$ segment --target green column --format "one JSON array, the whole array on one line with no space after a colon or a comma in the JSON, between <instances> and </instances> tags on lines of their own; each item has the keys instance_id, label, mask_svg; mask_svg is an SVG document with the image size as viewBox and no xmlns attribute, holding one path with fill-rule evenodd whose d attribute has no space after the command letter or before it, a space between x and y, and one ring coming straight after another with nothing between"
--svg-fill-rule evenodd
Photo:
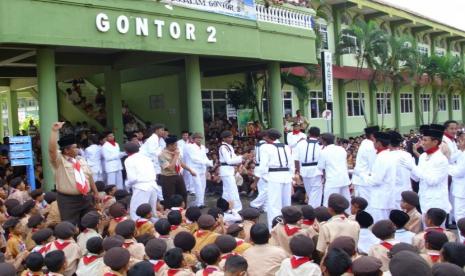
<instances>
[{"instance_id":1,"label":"green column","mask_svg":"<svg viewBox=\"0 0 465 276\"><path fill-rule=\"evenodd\" d=\"M464 106L465 102L465 93L463 90L462 93L460 95L461 98L460 103L460 107L462 115L461 121L463 122L461 123L465 122L465 110Z\"/></svg>"},{"instance_id":2,"label":"green column","mask_svg":"<svg viewBox=\"0 0 465 276\"><path fill-rule=\"evenodd\" d=\"M430 123L437 123L438 117L438 93L437 89L433 84L432 91L432 97L431 101L432 105L432 122Z\"/></svg>"},{"instance_id":3,"label":"green column","mask_svg":"<svg viewBox=\"0 0 465 276\"><path fill-rule=\"evenodd\" d=\"M346 120L347 116L346 103L346 95L344 87L344 80L342 79L337 79L338 85L337 89L338 97L339 108L338 112L340 124L340 128L339 133L340 133L340 137L346 137L347 133L347 124ZM336 114L335 109L333 112L333 116Z\"/></svg>"},{"instance_id":4,"label":"green column","mask_svg":"<svg viewBox=\"0 0 465 276\"><path fill-rule=\"evenodd\" d=\"M7 93L8 111L8 120L9 136L13 136L19 133L19 129L18 110L17 91L11 91L11 90Z\"/></svg>"},{"instance_id":5,"label":"green column","mask_svg":"<svg viewBox=\"0 0 465 276\"><path fill-rule=\"evenodd\" d=\"M418 126L421 124L423 124L423 119L422 121L423 116L423 112L421 112L420 105L421 105L420 98L420 87L416 86L414 89L413 95L414 97L414 103L415 125Z\"/></svg>"},{"instance_id":6,"label":"green column","mask_svg":"<svg viewBox=\"0 0 465 276\"><path fill-rule=\"evenodd\" d=\"M42 160L45 188L48 191L54 188L54 177L49 158L48 148L48 143L51 131L51 127L54 122L58 121L57 94L56 83L55 60L54 49L37 49L37 75L39 95L39 111L41 144Z\"/></svg>"},{"instance_id":7,"label":"green column","mask_svg":"<svg viewBox=\"0 0 465 276\"><path fill-rule=\"evenodd\" d=\"M398 89L397 87L393 89L393 93L394 111L395 128L397 128L400 132L401 126L401 122L400 103L400 96L399 87Z\"/></svg>"},{"instance_id":8,"label":"green column","mask_svg":"<svg viewBox=\"0 0 465 276\"><path fill-rule=\"evenodd\" d=\"M4 131L3 118L3 99L4 98L0 97L0 139L3 139L4 135Z\"/></svg>"},{"instance_id":9,"label":"green column","mask_svg":"<svg viewBox=\"0 0 465 276\"><path fill-rule=\"evenodd\" d=\"M452 92L448 92L446 95L447 99L447 105L448 115L448 119L451 120L453 119L453 115L452 102L452 94L453 96Z\"/></svg>"},{"instance_id":10,"label":"green column","mask_svg":"<svg viewBox=\"0 0 465 276\"><path fill-rule=\"evenodd\" d=\"M368 94L369 102L369 107L370 105L369 111L368 118L371 125L377 125L378 123L378 114L376 102L376 93L377 95L376 87L372 82L368 81L369 91L369 96ZM380 128L384 127L385 126L380 126ZM365 111L366 113L366 108Z\"/></svg>"},{"instance_id":11,"label":"green column","mask_svg":"<svg viewBox=\"0 0 465 276\"><path fill-rule=\"evenodd\" d=\"M202 104L201 93L201 75L199 61L199 56L187 56L185 59L185 68L186 88L187 108L188 122L189 132L201 132L204 136L204 125Z\"/></svg>"},{"instance_id":12,"label":"green column","mask_svg":"<svg viewBox=\"0 0 465 276\"><path fill-rule=\"evenodd\" d=\"M122 108L121 85L121 80L120 71L114 69L110 67L106 67L104 72L105 94L106 102L105 106L107 115L107 129L113 131L116 140L122 147L123 139L123 135L124 129L122 117Z\"/></svg>"},{"instance_id":13,"label":"green column","mask_svg":"<svg viewBox=\"0 0 465 276\"><path fill-rule=\"evenodd\" d=\"M283 119L281 82L281 74L279 62L273 62L268 63L269 84L268 86L270 91L269 95L270 99L270 117L271 127L281 132L279 133L284 133Z\"/></svg>"}]
</instances>

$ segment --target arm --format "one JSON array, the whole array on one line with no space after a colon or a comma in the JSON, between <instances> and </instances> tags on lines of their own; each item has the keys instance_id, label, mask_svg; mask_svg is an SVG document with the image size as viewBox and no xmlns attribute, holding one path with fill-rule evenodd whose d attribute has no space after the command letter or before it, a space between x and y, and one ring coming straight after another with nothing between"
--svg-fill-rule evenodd
<instances>
[{"instance_id":1,"label":"arm","mask_svg":"<svg viewBox=\"0 0 465 276\"><path fill-rule=\"evenodd\" d=\"M220 153L224 160L224 162L228 164L229 165L236 165L240 164L243 160L242 156L238 156L232 157L233 153L227 150L225 145L221 145L223 146L220 146Z\"/></svg>"},{"instance_id":2,"label":"arm","mask_svg":"<svg viewBox=\"0 0 465 276\"><path fill-rule=\"evenodd\" d=\"M453 176L454 177L461 178L465 177L465 156L461 158L459 158L457 159L457 163L453 165L449 165L449 175ZM457 152L460 153L465 154L461 151ZM458 156L460 156L459 154Z\"/></svg>"},{"instance_id":3,"label":"arm","mask_svg":"<svg viewBox=\"0 0 465 276\"><path fill-rule=\"evenodd\" d=\"M58 137L58 132L62 127L64 123L65 122L57 122L52 125L52 127L51 132L49 140L49 152L50 162L55 169L58 165L58 149L57 145Z\"/></svg>"},{"instance_id":4,"label":"arm","mask_svg":"<svg viewBox=\"0 0 465 276\"><path fill-rule=\"evenodd\" d=\"M126 178L126 184L131 187L136 181L137 179L137 175L136 171L135 171L130 163L131 162L127 162L128 160L126 159L124 163L125 164L127 180Z\"/></svg>"},{"instance_id":5,"label":"arm","mask_svg":"<svg viewBox=\"0 0 465 276\"><path fill-rule=\"evenodd\" d=\"M416 166L413 167L412 171L412 175L414 179L416 178L420 181L424 182L426 185L431 186L436 186L445 178L447 178L448 166L448 161L445 159L440 162L436 162L436 164L427 170L421 170Z\"/></svg>"},{"instance_id":6,"label":"arm","mask_svg":"<svg viewBox=\"0 0 465 276\"><path fill-rule=\"evenodd\" d=\"M105 161L111 161L118 160L120 159L119 155L119 151L115 151L110 148L111 147L107 145L103 145L102 150L102 155Z\"/></svg>"}]
</instances>

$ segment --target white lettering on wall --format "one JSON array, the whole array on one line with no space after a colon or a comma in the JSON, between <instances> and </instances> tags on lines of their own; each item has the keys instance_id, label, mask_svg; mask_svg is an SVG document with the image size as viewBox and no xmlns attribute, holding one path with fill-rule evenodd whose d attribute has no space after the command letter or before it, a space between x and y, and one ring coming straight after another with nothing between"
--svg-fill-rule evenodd
<instances>
[{"instance_id":1,"label":"white lettering on wall","mask_svg":"<svg viewBox=\"0 0 465 276\"><path fill-rule=\"evenodd\" d=\"M158 38L162 38L162 28L165 24L165 22L161 20L154 20L154 24L156 25L156 34Z\"/></svg>"},{"instance_id":2,"label":"white lettering on wall","mask_svg":"<svg viewBox=\"0 0 465 276\"><path fill-rule=\"evenodd\" d=\"M148 22L147 18L144 18L136 17L136 35L141 36L141 35L146 36L148 36Z\"/></svg>"},{"instance_id":3,"label":"white lettering on wall","mask_svg":"<svg viewBox=\"0 0 465 276\"><path fill-rule=\"evenodd\" d=\"M181 35L181 29L179 23L175 22L172 22L169 27L170 35L173 39L179 39Z\"/></svg>"},{"instance_id":4,"label":"white lettering on wall","mask_svg":"<svg viewBox=\"0 0 465 276\"><path fill-rule=\"evenodd\" d=\"M196 40L195 35L195 25L194 25L190 23L186 23L185 27L186 31L186 39L189 40Z\"/></svg>"},{"instance_id":5,"label":"white lettering on wall","mask_svg":"<svg viewBox=\"0 0 465 276\"><path fill-rule=\"evenodd\" d=\"M207 41L207 42L211 43L215 43L217 42L216 35L216 28L212 26L208 26L207 29L207 33L209 33L209 35Z\"/></svg>"},{"instance_id":6,"label":"white lettering on wall","mask_svg":"<svg viewBox=\"0 0 465 276\"><path fill-rule=\"evenodd\" d=\"M128 17L124 16L125 15L120 15L117 19L116 23L118 32L122 34L126 34L129 30L129 21Z\"/></svg>"},{"instance_id":7,"label":"white lettering on wall","mask_svg":"<svg viewBox=\"0 0 465 276\"><path fill-rule=\"evenodd\" d=\"M101 32L106 32L110 29L110 25L108 16L104 13L98 13L96 17L96 25L97 29Z\"/></svg>"}]
</instances>

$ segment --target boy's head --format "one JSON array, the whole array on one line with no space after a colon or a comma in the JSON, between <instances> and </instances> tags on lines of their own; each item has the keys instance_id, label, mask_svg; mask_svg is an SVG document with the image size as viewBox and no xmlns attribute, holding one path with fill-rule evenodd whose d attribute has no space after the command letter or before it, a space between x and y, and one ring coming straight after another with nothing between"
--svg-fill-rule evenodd
<instances>
[{"instance_id":1,"label":"boy's head","mask_svg":"<svg viewBox=\"0 0 465 276\"><path fill-rule=\"evenodd\" d=\"M465 267L465 244L460 243L456 242L448 242L443 245L441 252L442 260L445 262L447 262L455 264L462 268Z\"/></svg>"},{"instance_id":2,"label":"boy's head","mask_svg":"<svg viewBox=\"0 0 465 276\"><path fill-rule=\"evenodd\" d=\"M205 215L201 215L198 220L197 223L200 229L205 230L213 230L211 229L215 226L216 222L215 218L212 215L206 214Z\"/></svg>"},{"instance_id":3,"label":"boy's head","mask_svg":"<svg viewBox=\"0 0 465 276\"><path fill-rule=\"evenodd\" d=\"M346 236L338 236L329 244L328 249L329 250L333 249L334 248L338 248L343 250L350 256L352 256L356 254L356 245L355 241L352 237Z\"/></svg>"},{"instance_id":4,"label":"boy's head","mask_svg":"<svg viewBox=\"0 0 465 276\"><path fill-rule=\"evenodd\" d=\"M104 258L103 260L105 265L109 267L114 271L127 271L129 263L130 258L130 254L128 250L124 248L120 247L114 247L109 250L105 253Z\"/></svg>"},{"instance_id":5,"label":"boy's head","mask_svg":"<svg viewBox=\"0 0 465 276\"><path fill-rule=\"evenodd\" d=\"M445 220L447 215L445 211L439 208L431 208L426 212L425 217L425 222L426 226L431 227L440 227Z\"/></svg>"},{"instance_id":6,"label":"boy's head","mask_svg":"<svg viewBox=\"0 0 465 276\"><path fill-rule=\"evenodd\" d=\"M150 240L155 238L154 234L148 233L144 233L146 234L139 235L136 237L135 238L138 243L142 243L145 247L146 245Z\"/></svg>"},{"instance_id":7,"label":"boy's head","mask_svg":"<svg viewBox=\"0 0 465 276\"><path fill-rule=\"evenodd\" d=\"M20 177L15 177L10 180L10 186L13 188L17 189L21 191L25 190L26 186L22 178Z\"/></svg>"},{"instance_id":8,"label":"boy's head","mask_svg":"<svg viewBox=\"0 0 465 276\"><path fill-rule=\"evenodd\" d=\"M104 191L107 195L114 196L117 189L116 190L116 185L107 185L106 187L105 185Z\"/></svg>"},{"instance_id":9,"label":"boy's head","mask_svg":"<svg viewBox=\"0 0 465 276\"><path fill-rule=\"evenodd\" d=\"M294 255L302 257L311 257L313 253L315 246L313 240L310 238L301 234L292 237L289 243L289 246L292 253Z\"/></svg>"},{"instance_id":10,"label":"boy's head","mask_svg":"<svg viewBox=\"0 0 465 276\"><path fill-rule=\"evenodd\" d=\"M250 230L250 237L253 243L256 244L267 244L269 239L270 235L268 228L265 224L261 223L257 223L252 226Z\"/></svg>"},{"instance_id":11,"label":"boy's head","mask_svg":"<svg viewBox=\"0 0 465 276\"><path fill-rule=\"evenodd\" d=\"M22 205L24 215L28 215L26 214L32 215L37 213L36 202L34 200L30 199L30 200L25 201Z\"/></svg>"},{"instance_id":12,"label":"boy's head","mask_svg":"<svg viewBox=\"0 0 465 276\"><path fill-rule=\"evenodd\" d=\"M186 231L182 231L175 235L173 242L174 242L174 246L180 248L185 252L190 252L195 246L196 242L195 238L191 233Z\"/></svg>"},{"instance_id":13,"label":"boy's head","mask_svg":"<svg viewBox=\"0 0 465 276\"><path fill-rule=\"evenodd\" d=\"M83 228L92 229L96 229L99 224L100 220L100 215L98 212L94 211L91 211L87 213L81 218L81 225Z\"/></svg>"},{"instance_id":14,"label":"boy's head","mask_svg":"<svg viewBox=\"0 0 465 276\"><path fill-rule=\"evenodd\" d=\"M124 239L122 236L118 235L113 235L115 236L108 236L104 238L102 244L104 252L105 251L107 251L115 247L121 247L124 243Z\"/></svg>"},{"instance_id":15,"label":"boy's head","mask_svg":"<svg viewBox=\"0 0 465 276\"><path fill-rule=\"evenodd\" d=\"M367 200L365 198L361 197L353 197L351 200L351 213L352 215L356 215L359 211L363 211L367 208L368 204Z\"/></svg>"},{"instance_id":16,"label":"boy's head","mask_svg":"<svg viewBox=\"0 0 465 276\"><path fill-rule=\"evenodd\" d=\"M34 201L38 202L42 202L44 199L44 194L42 190L43 189L37 189L30 192L31 199L32 198Z\"/></svg>"},{"instance_id":17,"label":"boy's head","mask_svg":"<svg viewBox=\"0 0 465 276\"><path fill-rule=\"evenodd\" d=\"M444 244L448 242L448 240L447 236L443 233L436 231L430 231L425 233L425 245L426 249L433 250L441 250Z\"/></svg>"},{"instance_id":18,"label":"boy's head","mask_svg":"<svg viewBox=\"0 0 465 276\"><path fill-rule=\"evenodd\" d=\"M237 255L235 255L228 258L225 263L224 270L225 276L243 276L247 274L248 264L246 259L241 256Z\"/></svg>"},{"instance_id":19,"label":"boy's head","mask_svg":"<svg viewBox=\"0 0 465 276\"><path fill-rule=\"evenodd\" d=\"M282 207L281 211L283 218L284 223L287 224L296 224L302 217L302 213L297 207L293 206L288 206L283 208Z\"/></svg>"},{"instance_id":20,"label":"boy's head","mask_svg":"<svg viewBox=\"0 0 465 276\"><path fill-rule=\"evenodd\" d=\"M128 276L133 276L150 275L154 275L154 265L151 263L147 261L142 261L137 263L128 270L127 275Z\"/></svg>"},{"instance_id":21,"label":"boy's head","mask_svg":"<svg viewBox=\"0 0 465 276\"><path fill-rule=\"evenodd\" d=\"M354 275L355 276L380 276L384 273L380 270L382 266L382 262L377 258L370 256L360 256L360 257L353 261L352 267L352 271Z\"/></svg>"},{"instance_id":22,"label":"boy's head","mask_svg":"<svg viewBox=\"0 0 465 276\"><path fill-rule=\"evenodd\" d=\"M361 228L368 228L373 224L374 220L372 216L368 213L364 211L361 211L356 214L356 220L359 224Z\"/></svg>"},{"instance_id":23,"label":"boy's head","mask_svg":"<svg viewBox=\"0 0 465 276\"><path fill-rule=\"evenodd\" d=\"M404 212L400 210L391 210L389 217L389 218L396 227L398 229L402 229L406 225L410 218L407 213Z\"/></svg>"},{"instance_id":24,"label":"boy's head","mask_svg":"<svg viewBox=\"0 0 465 276\"><path fill-rule=\"evenodd\" d=\"M457 224L457 227L459 231L459 234L463 237L465 237L465 218L462 218L458 220L456 224Z\"/></svg>"},{"instance_id":25,"label":"boy's head","mask_svg":"<svg viewBox=\"0 0 465 276\"><path fill-rule=\"evenodd\" d=\"M233 223L235 224L231 224L227 229L227 234L233 237L243 238L245 237L244 228L243 224L237 223Z\"/></svg>"},{"instance_id":26,"label":"boy's head","mask_svg":"<svg viewBox=\"0 0 465 276\"><path fill-rule=\"evenodd\" d=\"M341 275L348 271L352 264L351 258L343 249L335 248L328 251L323 261L322 269L325 275Z\"/></svg>"},{"instance_id":27,"label":"boy's head","mask_svg":"<svg viewBox=\"0 0 465 276\"><path fill-rule=\"evenodd\" d=\"M315 208L315 216L319 223L323 222L328 221L332 216L329 211L327 207L323 206L322 206Z\"/></svg>"},{"instance_id":28,"label":"boy's head","mask_svg":"<svg viewBox=\"0 0 465 276\"><path fill-rule=\"evenodd\" d=\"M201 212L200 208L195 206L190 206L192 207L187 208L185 215L187 219L191 222L197 222L200 216L201 216Z\"/></svg>"},{"instance_id":29,"label":"boy's head","mask_svg":"<svg viewBox=\"0 0 465 276\"><path fill-rule=\"evenodd\" d=\"M181 212L180 212L176 210L173 210L168 213L167 218L170 224L173 225L177 226L181 224L182 222L182 216Z\"/></svg>"},{"instance_id":30,"label":"boy's head","mask_svg":"<svg viewBox=\"0 0 465 276\"><path fill-rule=\"evenodd\" d=\"M10 217L9 219L4 222L3 226L4 230L8 230L9 233L14 234L21 234L21 228L19 223L20 221L20 219L15 217Z\"/></svg>"},{"instance_id":31,"label":"boy's head","mask_svg":"<svg viewBox=\"0 0 465 276\"><path fill-rule=\"evenodd\" d=\"M254 221L254 222L259 218L260 214L259 210L255 208L249 207L247 208L245 208L240 211L239 212L239 213L243 219L243 220L247 220Z\"/></svg>"},{"instance_id":32,"label":"boy's head","mask_svg":"<svg viewBox=\"0 0 465 276\"><path fill-rule=\"evenodd\" d=\"M184 200L182 196L178 194L175 194L171 196L169 200L170 200L172 208L173 207L184 208Z\"/></svg>"},{"instance_id":33,"label":"boy's head","mask_svg":"<svg viewBox=\"0 0 465 276\"><path fill-rule=\"evenodd\" d=\"M394 236L396 229L393 223L389 220L380 220L373 225L372 230L373 234L379 239L382 240L386 240L394 237Z\"/></svg>"},{"instance_id":34,"label":"boy's head","mask_svg":"<svg viewBox=\"0 0 465 276\"><path fill-rule=\"evenodd\" d=\"M41 229L36 232L32 234L31 239L38 245L42 245L48 242L49 240L53 235L53 230L52 230L49 228L43 228L45 229Z\"/></svg>"},{"instance_id":35,"label":"boy's head","mask_svg":"<svg viewBox=\"0 0 465 276\"><path fill-rule=\"evenodd\" d=\"M55 250L46 254L44 260L45 265L50 272L53 272L58 273L65 270L66 264L66 260L65 255L63 251Z\"/></svg>"},{"instance_id":36,"label":"boy's head","mask_svg":"<svg viewBox=\"0 0 465 276\"><path fill-rule=\"evenodd\" d=\"M121 236L126 239L130 239L133 238L134 235L136 230L136 225L134 221L129 219L121 222L120 222L116 225L115 232L116 234Z\"/></svg>"},{"instance_id":37,"label":"boy's head","mask_svg":"<svg viewBox=\"0 0 465 276\"><path fill-rule=\"evenodd\" d=\"M38 214L31 216L28 220L27 227L31 229L36 228L43 228L44 222L44 218L39 214Z\"/></svg>"},{"instance_id":38,"label":"boy's head","mask_svg":"<svg viewBox=\"0 0 465 276\"><path fill-rule=\"evenodd\" d=\"M219 248L222 254L230 253L231 252L237 247L237 243L234 237L233 237L229 235L221 235L217 237L215 241L215 245Z\"/></svg>"},{"instance_id":39,"label":"boy's head","mask_svg":"<svg viewBox=\"0 0 465 276\"><path fill-rule=\"evenodd\" d=\"M328 208L331 215L343 214L345 210L350 206L349 201L343 196L339 194L334 193L329 196L328 201Z\"/></svg>"},{"instance_id":40,"label":"boy's head","mask_svg":"<svg viewBox=\"0 0 465 276\"><path fill-rule=\"evenodd\" d=\"M15 199L11 198L6 200L5 199L4 204L7 210L8 214L12 215L11 214L11 210L12 212L13 208L21 204L20 203L17 199Z\"/></svg>"},{"instance_id":41,"label":"boy's head","mask_svg":"<svg viewBox=\"0 0 465 276\"><path fill-rule=\"evenodd\" d=\"M146 255L151 259L149 260L158 260L163 259L164 256L166 252L167 246L166 242L160 239L155 238L148 241L145 247L145 251Z\"/></svg>"},{"instance_id":42,"label":"boy's head","mask_svg":"<svg viewBox=\"0 0 465 276\"><path fill-rule=\"evenodd\" d=\"M14 206L10 212L9 213L10 215L14 217L21 218L24 216L24 205L20 204L15 206Z\"/></svg>"},{"instance_id":43,"label":"boy's head","mask_svg":"<svg viewBox=\"0 0 465 276\"><path fill-rule=\"evenodd\" d=\"M182 249L178 248L175 247L167 251L164 257L164 260L165 262L169 267L175 269L184 267L183 266L184 260L183 256L183 252Z\"/></svg>"},{"instance_id":44,"label":"boy's head","mask_svg":"<svg viewBox=\"0 0 465 276\"><path fill-rule=\"evenodd\" d=\"M57 239L58 239L66 240L72 238L76 233L76 227L72 224L70 222L64 221L57 224L54 229L54 234Z\"/></svg>"},{"instance_id":45,"label":"boy's head","mask_svg":"<svg viewBox=\"0 0 465 276\"><path fill-rule=\"evenodd\" d=\"M313 221L316 217L315 211L313 207L309 205L305 205L301 208L302 216L304 220Z\"/></svg>"},{"instance_id":46,"label":"boy's head","mask_svg":"<svg viewBox=\"0 0 465 276\"><path fill-rule=\"evenodd\" d=\"M228 201L223 198L219 198L216 203L216 207L220 209L224 212L227 212L229 210L230 206Z\"/></svg>"},{"instance_id":47,"label":"boy's head","mask_svg":"<svg viewBox=\"0 0 465 276\"><path fill-rule=\"evenodd\" d=\"M136 215L142 218L146 218L148 219L152 217L152 208L150 204L146 203L139 205L136 210Z\"/></svg>"},{"instance_id":48,"label":"boy's head","mask_svg":"<svg viewBox=\"0 0 465 276\"><path fill-rule=\"evenodd\" d=\"M219 248L214 244L210 244L203 247L200 252L200 259L205 263L208 265L215 265L219 263L221 255L221 252Z\"/></svg>"},{"instance_id":49,"label":"boy's head","mask_svg":"<svg viewBox=\"0 0 465 276\"><path fill-rule=\"evenodd\" d=\"M57 194L54 192L46 192L44 195L44 200L48 203L46 204L50 204L54 202L55 201L56 201Z\"/></svg>"},{"instance_id":50,"label":"boy's head","mask_svg":"<svg viewBox=\"0 0 465 276\"><path fill-rule=\"evenodd\" d=\"M109 211L110 216L114 218L117 218L125 216L127 213L127 211L125 207L122 203L116 202L110 206Z\"/></svg>"},{"instance_id":51,"label":"boy's head","mask_svg":"<svg viewBox=\"0 0 465 276\"><path fill-rule=\"evenodd\" d=\"M103 251L103 239L100 237L93 237L89 239L88 239L86 243L86 248L88 252L94 254L98 255L102 253Z\"/></svg>"},{"instance_id":52,"label":"boy's head","mask_svg":"<svg viewBox=\"0 0 465 276\"><path fill-rule=\"evenodd\" d=\"M214 217L215 221L219 221L217 220L221 217L219 216L224 216L224 212L220 209L215 207L214 208L210 208L207 212L207 214L208 214Z\"/></svg>"},{"instance_id":53,"label":"boy's head","mask_svg":"<svg viewBox=\"0 0 465 276\"><path fill-rule=\"evenodd\" d=\"M102 181L95 181L95 185L97 189L97 190L100 194L100 192L105 192L105 183Z\"/></svg>"},{"instance_id":54,"label":"boy's head","mask_svg":"<svg viewBox=\"0 0 465 276\"><path fill-rule=\"evenodd\" d=\"M401 193L401 208L407 211L409 211L415 208L419 205L419 198L418 194L412 191L405 191Z\"/></svg>"},{"instance_id":55,"label":"boy's head","mask_svg":"<svg viewBox=\"0 0 465 276\"><path fill-rule=\"evenodd\" d=\"M40 272L44 264L44 259L41 253L35 252L33 252L29 254L26 259L25 262L26 267L32 272Z\"/></svg>"},{"instance_id":56,"label":"boy's head","mask_svg":"<svg viewBox=\"0 0 465 276\"><path fill-rule=\"evenodd\" d=\"M169 234L170 233L171 225L167 219L163 218L160 218L155 224L155 229L160 235L165 236Z\"/></svg>"},{"instance_id":57,"label":"boy's head","mask_svg":"<svg viewBox=\"0 0 465 276\"><path fill-rule=\"evenodd\" d=\"M17 276L17 272L15 267L12 264L3 262L4 263L0 263L0 271L2 271L2 275L7 276Z\"/></svg>"}]
</instances>

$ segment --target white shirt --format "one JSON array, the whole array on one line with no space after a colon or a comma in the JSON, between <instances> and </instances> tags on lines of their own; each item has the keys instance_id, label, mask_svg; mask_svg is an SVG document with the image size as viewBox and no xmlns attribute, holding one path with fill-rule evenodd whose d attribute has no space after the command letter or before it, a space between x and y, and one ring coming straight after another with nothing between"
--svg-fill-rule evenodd
<instances>
[{"instance_id":1,"label":"white shirt","mask_svg":"<svg viewBox=\"0 0 465 276\"><path fill-rule=\"evenodd\" d=\"M395 240L405 243L412 244L413 237L415 236L415 233L412 232L405 229L397 229L395 233Z\"/></svg>"},{"instance_id":2,"label":"white shirt","mask_svg":"<svg viewBox=\"0 0 465 276\"><path fill-rule=\"evenodd\" d=\"M127 178L126 185L131 186L135 189L150 191L158 188L156 181L156 173L150 158L146 156L140 152L138 152L127 157L124 163L126 168Z\"/></svg>"},{"instance_id":3,"label":"white shirt","mask_svg":"<svg viewBox=\"0 0 465 276\"><path fill-rule=\"evenodd\" d=\"M451 164L455 163L456 159L457 159L459 154L460 154L456 143L455 140L451 140L450 138L445 135L444 134L442 141L444 144L445 146L446 144L449 150L450 156L448 156L449 163Z\"/></svg>"},{"instance_id":4,"label":"white shirt","mask_svg":"<svg viewBox=\"0 0 465 276\"><path fill-rule=\"evenodd\" d=\"M463 198L465 198L465 152L459 150L455 164L449 165L449 173L452 177L451 192L454 197Z\"/></svg>"},{"instance_id":5,"label":"white shirt","mask_svg":"<svg viewBox=\"0 0 465 276\"><path fill-rule=\"evenodd\" d=\"M184 150L185 146L189 144L189 143L185 141L182 139L181 139L177 141L177 146L180 152L182 160L186 163L186 160L184 158Z\"/></svg>"},{"instance_id":6,"label":"white shirt","mask_svg":"<svg viewBox=\"0 0 465 276\"><path fill-rule=\"evenodd\" d=\"M357 173L367 173L371 172L371 169L375 159L376 159L376 150L373 141L368 139L364 139L361 143L358 150L356 157L356 164L354 169L354 173L352 177L352 183L355 185L366 186L366 184L362 178Z\"/></svg>"},{"instance_id":7,"label":"white shirt","mask_svg":"<svg viewBox=\"0 0 465 276\"><path fill-rule=\"evenodd\" d=\"M348 172L347 159L347 153L343 147L332 144L325 147L321 150L317 167L321 170L325 170L325 184L328 188L332 188L348 186L350 183Z\"/></svg>"},{"instance_id":8,"label":"white shirt","mask_svg":"<svg viewBox=\"0 0 465 276\"><path fill-rule=\"evenodd\" d=\"M157 174L161 174L161 169L159 163L158 158L161 153L163 149L161 147L159 143L159 137L154 132L144 143L141 147L140 150L141 152L151 159L153 165Z\"/></svg>"},{"instance_id":9,"label":"white shirt","mask_svg":"<svg viewBox=\"0 0 465 276\"><path fill-rule=\"evenodd\" d=\"M162 150L166 148L166 143L164 138L162 136L159 140L159 144Z\"/></svg>"},{"instance_id":10,"label":"white shirt","mask_svg":"<svg viewBox=\"0 0 465 276\"><path fill-rule=\"evenodd\" d=\"M294 269L292 267L290 260L290 258L285 258L287 259L283 260L279 269L276 273L275 275L278 276L303 276L301 275L310 276L320 276L323 274L322 273L319 266L311 261L303 264Z\"/></svg>"},{"instance_id":11,"label":"white shirt","mask_svg":"<svg viewBox=\"0 0 465 276\"><path fill-rule=\"evenodd\" d=\"M185 159L188 166L189 167L193 169L196 173L202 174L206 172L207 167L212 167L213 165L213 161L208 159L207 155L207 151L204 145L200 145L200 146L194 143L192 144L185 144L184 149Z\"/></svg>"},{"instance_id":12,"label":"white shirt","mask_svg":"<svg viewBox=\"0 0 465 276\"><path fill-rule=\"evenodd\" d=\"M359 253L363 253L368 254L369 251L372 246L381 242L371 231L370 229L366 228L361 228L359 234L359 238L357 247Z\"/></svg>"},{"instance_id":13,"label":"white shirt","mask_svg":"<svg viewBox=\"0 0 465 276\"><path fill-rule=\"evenodd\" d=\"M397 149L390 151L392 157L395 161L394 162L396 165L396 170L395 193L395 200L400 203L401 197L401 193L404 191L412 191L411 178L411 172L407 169L399 164L399 160L404 159L410 159L411 155L407 152L403 150Z\"/></svg>"},{"instance_id":14,"label":"white shirt","mask_svg":"<svg viewBox=\"0 0 465 276\"><path fill-rule=\"evenodd\" d=\"M225 212L223 218L226 225L230 225L235 223L238 222L242 221L242 218L236 210L232 209L233 210L227 210L229 211Z\"/></svg>"},{"instance_id":15,"label":"white shirt","mask_svg":"<svg viewBox=\"0 0 465 276\"><path fill-rule=\"evenodd\" d=\"M116 143L116 141L114 146L108 142L105 142L103 146L102 147L102 154L104 162L104 169L106 173L117 172L115 171L120 171L123 169L121 159L125 154L121 152L120 153L120 148L118 143Z\"/></svg>"},{"instance_id":16,"label":"white shirt","mask_svg":"<svg viewBox=\"0 0 465 276\"><path fill-rule=\"evenodd\" d=\"M263 180L284 183L291 183L294 170L294 161L289 146L281 144L278 139L272 144L263 144L260 148L260 161L259 170L262 174ZM288 171L280 171L270 172L269 169L271 168L288 168ZM278 147L273 144L280 144L284 147Z\"/></svg>"},{"instance_id":17,"label":"white shirt","mask_svg":"<svg viewBox=\"0 0 465 276\"><path fill-rule=\"evenodd\" d=\"M266 143L264 140L260 140L255 146L255 159L256 165L254 169L254 175L257 177L261 177L262 174L259 169L260 159L260 149L262 145Z\"/></svg>"},{"instance_id":18,"label":"white shirt","mask_svg":"<svg viewBox=\"0 0 465 276\"><path fill-rule=\"evenodd\" d=\"M445 155L439 150L429 155L425 152L420 155L418 165L413 167L412 172L412 179L419 182L419 199L422 212L424 213L431 208L438 208L443 209L447 214L451 209L451 205L449 201L448 184L448 167L449 163Z\"/></svg>"},{"instance_id":19,"label":"white shirt","mask_svg":"<svg viewBox=\"0 0 465 276\"><path fill-rule=\"evenodd\" d=\"M234 148L230 145L226 143L223 142L219 148L219 159L220 163L225 163L228 165L221 165L219 170L220 176L233 176L234 174L234 165L238 165L242 163L243 159L242 156L237 156L234 151Z\"/></svg>"},{"instance_id":20,"label":"white shirt","mask_svg":"<svg viewBox=\"0 0 465 276\"><path fill-rule=\"evenodd\" d=\"M103 172L102 167L102 146L94 144L86 148L84 152L85 152L85 158L87 163L91 169L94 174L102 173Z\"/></svg>"},{"instance_id":21,"label":"white shirt","mask_svg":"<svg viewBox=\"0 0 465 276\"><path fill-rule=\"evenodd\" d=\"M77 267L76 274L78 276L102 275L103 275L104 271L105 265L103 261L103 257L100 257L87 265L84 264L83 259L83 258L80 259Z\"/></svg>"},{"instance_id":22,"label":"white shirt","mask_svg":"<svg viewBox=\"0 0 465 276\"><path fill-rule=\"evenodd\" d=\"M309 138L309 139L299 141L294 148L292 153L294 160L300 162L300 175L303 177L313 177L317 176L322 175L322 172L318 169L317 164L320 156L321 148L316 138ZM307 166L302 165L306 163L316 163L315 165Z\"/></svg>"},{"instance_id":23,"label":"white shirt","mask_svg":"<svg viewBox=\"0 0 465 276\"><path fill-rule=\"evenodd\" d=\"M294 132L289 132L287 135L287 143L290 147L292 149L296 146L297 142L303 139L304 141L307 137L304 133L300 132L297 134L292 133Z\"/></svg>"}]
</instances>

